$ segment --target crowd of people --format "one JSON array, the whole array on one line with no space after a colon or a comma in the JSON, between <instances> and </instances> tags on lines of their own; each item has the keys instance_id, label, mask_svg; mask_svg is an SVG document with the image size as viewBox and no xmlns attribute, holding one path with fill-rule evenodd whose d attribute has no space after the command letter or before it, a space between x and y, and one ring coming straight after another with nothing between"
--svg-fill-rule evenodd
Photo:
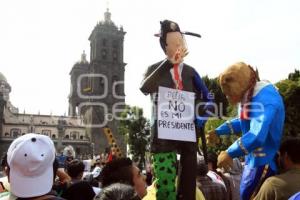
<instances>
[{"instance_id":1,"label":"crowd of people","mask_svg":"<svg viewBox=\"0 0 300 200\"><path fill-rule=\"evenodd\" d=\"M156 199L157 186L157 179L152 170L147 171L151 173L151 178L150 182L146 183L146 176L131 159L126 157L116 158L109 161L104 161L98 158L94 162L93 168L89 172L85 172L86 167L83 161L73 157L64 168L59 168L59 164L56 158L56 153L54 145L51 139L47 136L31 133L22 136L14 140L2 160L1 166L7 176L0 178L1 186L0 200L23 200L27 199L38 200L91 200L95 199L106 200L152 200ZM243 162L236 158L232 168L226 170L217 168L217 153L210 152L206 163L203 157L198 155L197 160L195 199L200 200L236 200L240 199L240 184L243 168ZM300 155L297 150L300 145L300 139L286 139L281 144L276 163L279 167L280 173L265 180L254 198L256 200L269 200L290 199L294 200L299 199L300 185ZM180 169L180 164L178 161L175 168Z\"/></svg>"},{"instance_id":2,"label":"crowd of people","mask_svg":"<svg viewBox=\"0 0 300 200\"><path fill-rule=\"evenodd\" d=\"M150 66L146 72L140 88L143 93L150 95L153 108L153 113L151 124L150 150L151 156L150 170L145 173L129 158L116 156L111 153L107 158L99 157L93 164L93 168L89 169L86 162L77 158L70 148L68 157L62 170L57 160L55 148L52 140L47 136L31 133L19 137L12 142L2 162L2 166L7 176L1 179L0 200L62 200L91 200L95 199L106 200L229 200L300 200L300 155L297 150L300 145L300 138L283 138L285 111L283 99L274 85L267 81L261 81L257 72L249 65L243 62L237 62L225 69L219 76L219 84L229 103L238 107L238 117L227 121L205 135L203 131L207 119L213 111L213 101L205 84L196 70L182 61L188 53L183 35L192 35L200 38L199 34L181 31L177 23L167 20L160 22L161 30L158 36L162 48L166 56L164 60ZM241 137L235 141L226 150L219 152L204 152L203 157L197 154L199 137L203 145L215 145L221 141L219 136L240 133ZM184 121L190 124L189 129L175 126L161 126L161 121L171 124L176 124ZM205 101L203 109L198 107L198 102Z\"/></svg>"}]
</instances>

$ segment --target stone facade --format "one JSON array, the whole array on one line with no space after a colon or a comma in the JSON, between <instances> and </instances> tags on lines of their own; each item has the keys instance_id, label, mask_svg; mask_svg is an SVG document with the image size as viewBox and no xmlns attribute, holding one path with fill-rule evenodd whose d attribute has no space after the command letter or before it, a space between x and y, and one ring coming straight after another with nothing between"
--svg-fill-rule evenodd
<instances>
[{"instance_id":1,"label":"stone facade","mask_svg":"<svg viewBox=\"0 0 300 200\"><path fill-rule=\"evenodd\" d=\"M126 146L123 136L119 135L117 127L119 123L116 119L117 114L125 106L124 81L125 64L123 58L123 46L125 33L122 27L118 28L112 21L110 12L107 10L104 15L104 21L99 22L95 27L89 38L91 50L90 57L90 63L88 62L84 53L83 54L80 62L76 63L73 67L70 73L71 79L71 89L69 99L69 116L82 116L87 129L87 133L91 135L91 140L95 147L95 152L98 153L102 152L109 146L108 141L103 131L103 127L107 126L110 128L120 147L123 153L125 153Z\"/></svg>"},{"instance_id":2,"label":"stone facade","mask_svg":"<svg viewBox=\"0 0 300 200\"><path fill-rule=\"evenodd\" d=\"M0 155L7 151L8 147L14 139L22 135L29 133L36 133L46 135L50 137L54 141L57 151L57 152L61 152L65 146L72 145L76 151L77 155L84 155L91 154L93 150L93 147L90 142L91 138L87 133L82 119L74 117L59 116L47 115L39 115L20 113L17 108L15 108L9 100L9 95L11 88L4 76L0 73L0 143Z\"/></svg>"}]
</instances>

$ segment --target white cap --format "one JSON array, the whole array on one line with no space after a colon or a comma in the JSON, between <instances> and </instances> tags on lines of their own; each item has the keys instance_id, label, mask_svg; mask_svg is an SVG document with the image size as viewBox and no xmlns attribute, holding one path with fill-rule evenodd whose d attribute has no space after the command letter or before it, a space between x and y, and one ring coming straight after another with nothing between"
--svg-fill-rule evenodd
<instances>
[{"instance_id":1,"label":"white cap","mask_svg":"<svg viewBox=\"0 0 300 200\"><path fill-rule=\"evenodd\" d=\"M18 197L31 197L40 196L50 192L53 184L53 164L55 157L55 148L53 143L51 139L47 136L30 133L22 136L14 140L10 146L7 153L7 159L8 165L10 169L9 175L11 192Z\"/></svg>"},{"instance_id":2,"label":"white cap","mask_svg":"<svg viewBox=\"0 0 300 200\"><path fill-rule=\"evenodd\" d=\"M94 178L98 177L100 174L102 169L98 166L96 166L93 171L92 173L93 177Z\"/></svg>"}]
</instances>

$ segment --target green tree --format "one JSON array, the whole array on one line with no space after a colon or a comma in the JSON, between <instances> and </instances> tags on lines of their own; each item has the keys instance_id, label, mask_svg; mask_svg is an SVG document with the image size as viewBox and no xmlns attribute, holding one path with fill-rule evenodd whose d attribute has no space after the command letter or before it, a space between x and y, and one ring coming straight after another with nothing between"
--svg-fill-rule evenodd
<instances>
[{"instance_id":1,"label":"green tree","mask_svg":"<svg viewBox=\"0 0 300 200\"><path fill-rule=\"evenodd\" d=\"M289 80L294 81L299 81L300 79L300 71L296 69L295 70L294 72L289 74L288 77Z\"/></svg>"},{"instance_id":2,"label":"green tree","mask_svg":"<svg viewBox=\"0 0 300 200\"><path fill-rule=\"evenodd\" d=\"M210 78L207 76L203 76L202 79L206 85L208 89L213 96L213 101L216 103L217 107L217 113L216 113L218 117L223 117L227 115L227 108L229 104L227 98L226 100L226 96L224 95L218 82L218 78Z\"/></svg>"},{"instance_id":3,"label":"green tree","mask_svg":"<svg viewBox=\"0 0 300 200\"><path fill-rule=\"evenodd\" d=\"M237 115L237 111L236 106L231 106L228 101L225 95L224 95L218 82L218 78L212 78L212 79L207 76L202 77L202 78L206 85L209 91L213 94L214 98L214 102L216 103L218 112L217 113L217 117L219 118L212 118L208 120L205 126L205 132L207 133L208 131L216 129L216 128L227 120L224 120L228 118L234 117ZM207 147L208 152L214 152L218 153L223 150L227 149L239 136L237 135L230 135L226 136L221 136L221 143L213 147L209 146ZM200 141L199 144L203 144Z\"/></svg>"},{"instance_id":4,"label":"green tree","mask_svg":"<svg viewBox=\"0 0 300 200\"><path fill-rule=\"evenodd\" d=\"M284 136L299 136L300 134L300 100L299 102L300 96L300 87L299 70L297 76L297 71L296 69L294 75L290 74L288 79L275 83L278 88L280 93L283 97L285 108L285 121L284 132Z\"/></svg>"},{"instance_id":5,"label":"green tree","mask_svg":"<svg viewBox=\"0 0 300 200\"><path fill-rule=\"evenodd\" d=\"M122 121L121 119L120 123L119 132L124 135L126 136L127 142L129 146L129 152L133 157L133 161L138 162L139 168L143 169L145 165L145 157L146 153L149 149L148 140L149 140L150 130L149 120L146 119L143 115L143 109L135 106L131 107L128 105L126 105L124 110L121 114Z\"/></svg>"}]
</instances>

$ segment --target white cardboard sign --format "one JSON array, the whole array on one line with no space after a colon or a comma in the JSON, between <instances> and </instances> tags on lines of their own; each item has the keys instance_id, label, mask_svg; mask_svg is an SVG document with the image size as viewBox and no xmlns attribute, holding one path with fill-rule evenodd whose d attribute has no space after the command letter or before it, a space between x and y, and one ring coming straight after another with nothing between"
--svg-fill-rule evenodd
<instances>
[{"instance_id":1,"label":"white cardboard sign","mask_svg":"<svg viewBox=\"0 0 300 200\"><path fill-rule=\"evenodd\" d=\"M194 121L195 93L163 87L159 86L158 104L157 102L158 109L157 118L158 138L163 139L175 140L184 141L196 142L196 138L195 127Z\"/></svg>"}]
</instances>

